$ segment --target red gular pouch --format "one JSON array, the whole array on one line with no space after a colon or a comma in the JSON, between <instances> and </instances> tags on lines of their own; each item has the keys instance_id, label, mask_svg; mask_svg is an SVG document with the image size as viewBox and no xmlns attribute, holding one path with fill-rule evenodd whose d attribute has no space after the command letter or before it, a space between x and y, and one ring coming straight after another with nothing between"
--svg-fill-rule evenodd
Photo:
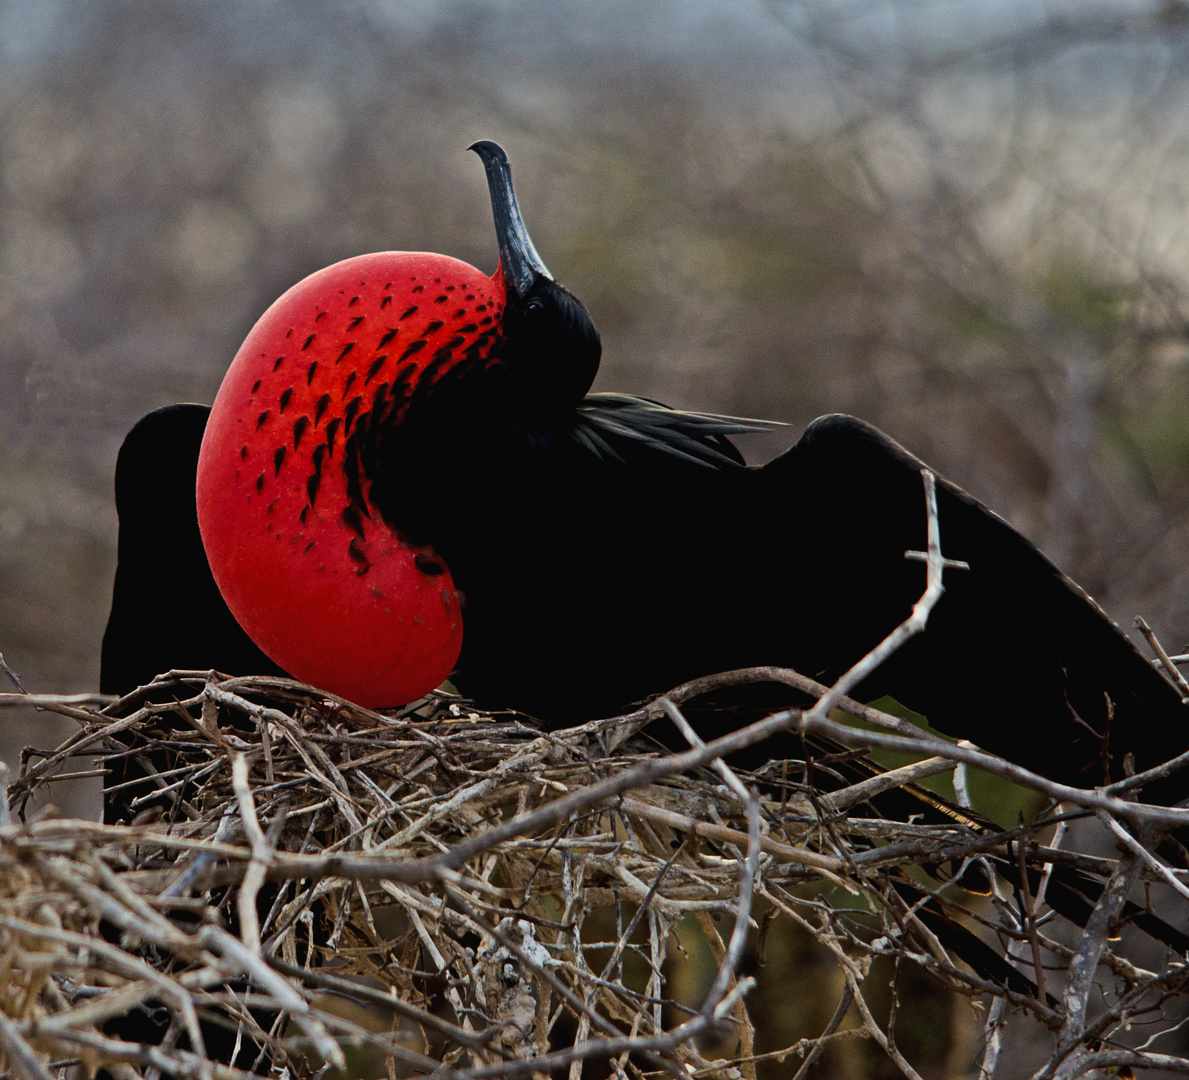
<instances>
[{"instance_id":1,"label":"red gular pouch","mask_svg":"<svg viewBox=\"0 0 1189 1080\"><path fill-rule=\"evenodd\" d=\"M289 289L262 315L238 351L218 392L203 439L197 474L197 510L202 539L215 580L233 616L264 653L295 677L370 707L398 706L422 696L448 678L459 656L464 624L450 568L431 547L414 543L378 512L372 499L373 478L366 467L385 428L398 424L443 377L487 366L498 337L507 293L501 269L492 277L459 260L432 253L385 252L354 257L318 271Z\"/></svg>"}]
</instances>

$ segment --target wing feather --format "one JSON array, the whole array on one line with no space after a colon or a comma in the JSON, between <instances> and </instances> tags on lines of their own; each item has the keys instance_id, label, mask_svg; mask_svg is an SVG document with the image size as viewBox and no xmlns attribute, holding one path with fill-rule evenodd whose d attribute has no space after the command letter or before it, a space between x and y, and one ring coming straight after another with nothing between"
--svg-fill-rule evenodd
<instances>
[{"instance_id":1,"label":"wing feather","mask_svg":"<svg viewBox=\"0 0 1189 1080\"><path fill-rule=\"evenodd\" d=\"M785 426L777 422L673 409L651 400L628 395L607 393L590 395L578 406L570 436L585 450L604 460L623 463L642 449L662 453L703 467L715 469L742 467L745 461L730 441L729 436L765 431Z\"/></svg>"}]
</instances>

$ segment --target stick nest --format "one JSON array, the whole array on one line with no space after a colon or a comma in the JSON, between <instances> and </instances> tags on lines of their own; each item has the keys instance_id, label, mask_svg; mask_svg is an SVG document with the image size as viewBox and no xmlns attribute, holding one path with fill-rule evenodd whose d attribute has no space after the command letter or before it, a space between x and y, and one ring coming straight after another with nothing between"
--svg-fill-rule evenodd
<instances>
[{"instance_id":1,"label":"stick nest","mask_svg":"<svg viewBox=\"0 0 1189 1080\"><path fill-rule=\"evenodd\" d=\"M715 746L672 753L638 733L647 721L680 723L680 693L630 716L546 734L520 716L482 714L444 694L393 714L376 713L287 680L175 672L97 712L81 698L25 698L76 718L80 731L54 753L27 753L0 825L0 1062L6 1075L47 1080L78 1066L115 1077L286 1075L485 1077L556 1074L756 1077L773 1061L801 1074L839 1040L867 1039L905 1075L917 1075L895 1040L896 998L876 1016L868 976L913 964L971 1004L989 1048L1010 1011L1028 1015L1053 1031L1054 1060L1144 1064L1163 1056L1115 1040L1138 1016L1165 1018L1187 975L1182 956L1145 968L1121 956L1111 942L1124 899L1160 873L1126 848L1104 859L1044 847L1035 826L1005 831L930 798L912 783L929 768L883 774L825 735L780 744L810 749L755 776L715 764ZM832 962L837 978L811 993L830 993L833 1018L808 1035L778 1045L748 1011L749 975L781 924L811 937ZM132 823L108 825L58 819L26 820L30 797L72 760L106 757L118 781L107 800ZM1058 933L1030 874L1056 864L1106 885L1086 927ZM1020 974L1009 986L966 960L958 930ZM796 727L807 714L796 708L744 731L741 741ZM890 798L911 798L916 814L887 816ZM1087 954L1099 989L1076 982Z\"/></svg>"}]
</instances>

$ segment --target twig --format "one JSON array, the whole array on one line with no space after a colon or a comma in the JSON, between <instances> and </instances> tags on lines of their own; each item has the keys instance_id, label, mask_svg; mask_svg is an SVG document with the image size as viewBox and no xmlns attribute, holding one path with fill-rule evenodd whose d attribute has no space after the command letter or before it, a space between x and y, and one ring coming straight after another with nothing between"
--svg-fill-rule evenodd
<instances>
[{"instance_id":1,"label":"twig","mask_svg":"<svg viewBox=\"0 0 1189 1080\"><path fill-rule=\"evenodd\" d=\"M237 900L241 937L245 946L256 956L260 956L260 930L256 906L259 891L264 881L273 852L260 825L248 780L248 764L244 754L232 754L232 781L243 829L250 843L252 855L237 894Z\"/></svg>"},{"instance_id":2,"label":"twig","mask_svg":"<svg viewBox=\"0 0 1189 1080\"><path fill-rule=\"evenodd\" d=\"M23 1036L15 1024L0 1011L0 1043L3 1047L5 1057L21 1080L55 1080Z\"/></svg>"},{"instance_id":3,"label":"twig","mask_svg":"<svg viewBox=\"0 0 1189 1080\"><path fill-rule=\"evenodd\" d=\"M933 776L954 771L955 763L949 759L934 756L900 768L891 770L828 794L822 800L825 805L837 813L872 799L885 792Z\"/></svg>"},{"instance_id":4,"label":"twig","mask_svg":"<svg viewBox=\"0 0 1189 1080\"><path fill-rule=\"evenodd\" d=\"M1021 924L1027 938L1032 954L1034 978L1037 989L1036 996L1041 1002L1046 999L1044 965L1037 927L1037 907L1034 903L1029 885L1024 851L1027 840L1022 840L1015 844L1018 875L1018 888L1021 901ZM1024 821L1021 815L1021 829Z\"/></svg>"},{"instance_id":5,"label":"twig","mask_svg":"<svg viewBox=\"0 0 1189 1080\"><path fill-rule=\"evenodd\" d=\"M313 1042L319 1054L328 1062L342 1070L346 1064L342 1050L332 1038L306 1001L289 982L263 964L262 960L235 937L217 926L203 926L196 935L202 946L236 966L241 972L266 989L294 1018L304 1029Z\"/></svg>"},{"instance_id":6,"label":"twig","mask_svg":"<svg viewBox=\"0 0 1189 1080\"><path fill-rule=\"evenodd\" d=\"M1077 788L1053 781L1004 760L960 744L950 744L940 747L930 740L860 730L827 719L817 714L816 707L812 714L807 712L800 716L794 713L776 714L763 722L783 720L806 731L826 734L849 746L864 746L909 752L933 754L974 766L1041 793L1058 802L1067 802L1090 809L1103 810L1118 817L1138 823L1175 826L1189 824L1189 810L1129 802L1106 795L1099 790Z\"/></svg>"},{"instance_id":7,"label":"twig","mask_svg":"<svg viewBox=\"0 0 1189 1080\"><path fill-rule=\"evenodd\" d=\"M1172 870L1159 860L1143 845L1129 833L1111 816L1100 811L1097 816L1133 854L1160 876L1162 880L1183 897L1189 900L1189 887L1177 878Z\"/></svg>"},{"instance_id":8,"label":"twig","mask_svg":"<svg viewBox=\"0 0 1189 1080\"><path fill-rule=\"evenodd\" d=\"M17 689L20 695L28 696L29 693L18 675L7 663L4 658L2 653L0 653L0 669L9 679ZM10 695L0 695L0 699L12 696Z\"/></svg>"},{"instance_id":9,"label":"twig","mask_svg":"<svg viewBox=\"0 0 1189 1080\"><path fill-rule=\"evenodd\" d=\"M1137 628L1145 638L1160 664L1163 668L1182 696L1182 701L1189 702L1189 683L1180 672L1176 665L1164 649L1154 632L1141 616L1136 616L1134 621Z\"/></svg>"},{"instance_id":10,"label":"twig","mask_svg":"<svg viewBox=\"0 0 1189 1080\"><path fill-rule=\"evenodd\" d=\"M843 992L833 1015L820 1035L812 1041L812 1047L794 1076L792 1080L804 1080L810 1070L816 1063L825 1049L830 1038L837 1030L849 1010L854 998L854 989L849 981L844 983Z\"/></svg>"},{"instance_id":11,"label":"twig","mask_svg":"<svg viewBox=\"0 0 1189 1080\"><path fill-rule=\"evenodd\" d=\"M670 699L662 697L659 702L667 715L690 745L695 748L701 748L706 745L685 718L679 709ZM709 764L721 776L734 793L745 805L749 805L749 793L734 772L721 758L715 758Z\"/></svg>"},{"instance_id":12,"label":"twig","mask_svg":"<svg viewBox=\"0 0 1189 1080\"><path fill-rule=\"evenodd\" d=\"M1143 864L1134 854L1129 853L1121 859L1085 926L1075 954L1069 965L1069 982L1063 995L1062 1006L1065 1020L1057 1039L1055 1050L1047 1066L1037 1074L1039 1080L1046 1080L1051 1076L1058 1080L1079 1075L1082 1070L1080 1059L1088 1050L1081 1042L1085 1032L1086 1013L1094 985L1094 976L1102 953L1128 894Z\"/></svg>"},{"instance_id":13,"label":"twig","mask_svg":"<svg viewBox=\"0 0 1189 1080\"><path fill-rule=\"evenodd\" d=\"M927 469L921 469L925 493L927 524L927 552L923 554L927 570L925 591L914 605L911 614L876 646L841 676L804 716L801 722L803 727L810 728L820 719L824 719L839 703L840 699L861 682L912 637L924 630L929 616L944 591L942 572L947 563L940 550L940 531L936 500L935 475ZM906 557L923 557L920 552L906 552Z\"/></svg>"}]
</instances>

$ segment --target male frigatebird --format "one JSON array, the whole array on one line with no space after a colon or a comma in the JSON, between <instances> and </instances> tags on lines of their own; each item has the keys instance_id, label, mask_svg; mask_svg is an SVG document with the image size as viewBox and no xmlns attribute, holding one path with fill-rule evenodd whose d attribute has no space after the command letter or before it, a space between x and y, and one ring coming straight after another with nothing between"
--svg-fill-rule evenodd
<instances>
[{"instance_id":1,"label":"male frigatebird","mask_svg":"<svg viewBox=\"0 0 1189 1080\"><path fill-rule=\"evenodd\" d=\"M920 460L859 419L833 415L817 420L789 450L760 467L748 467L728 438L758 425L617 394L588 394L600 359L600 339L583 305L552 278L524 228L502 148L480 141L495 215L501 262L492 276L442 254L387 252L347 259L298 282L263 314L233 361L212 409L183 405L151 414L130 433L119 460L120 564L103 656L103 690L125 692L167 667L277 668L371 706L403 705L452 675L462 691L491 707L514 707L556 724L613 712L692 677L749 665L789 665L828 684L907 616L924 585L924 565L904 556L927 543ZM940 480L937 500L944 555L970 567L950 572L927 628L859 687L866 699L889 694L939 727L1061 781L1090 785L1121 778L1126 754L1137 771L1157 765L1189 746L1181 697L1091 600L1018 533L955 485ZM181 615L149 617L163 594ZM1168 801L1184 794L1175 778L1156 793Z\"/></svg>"}]
</instances>

